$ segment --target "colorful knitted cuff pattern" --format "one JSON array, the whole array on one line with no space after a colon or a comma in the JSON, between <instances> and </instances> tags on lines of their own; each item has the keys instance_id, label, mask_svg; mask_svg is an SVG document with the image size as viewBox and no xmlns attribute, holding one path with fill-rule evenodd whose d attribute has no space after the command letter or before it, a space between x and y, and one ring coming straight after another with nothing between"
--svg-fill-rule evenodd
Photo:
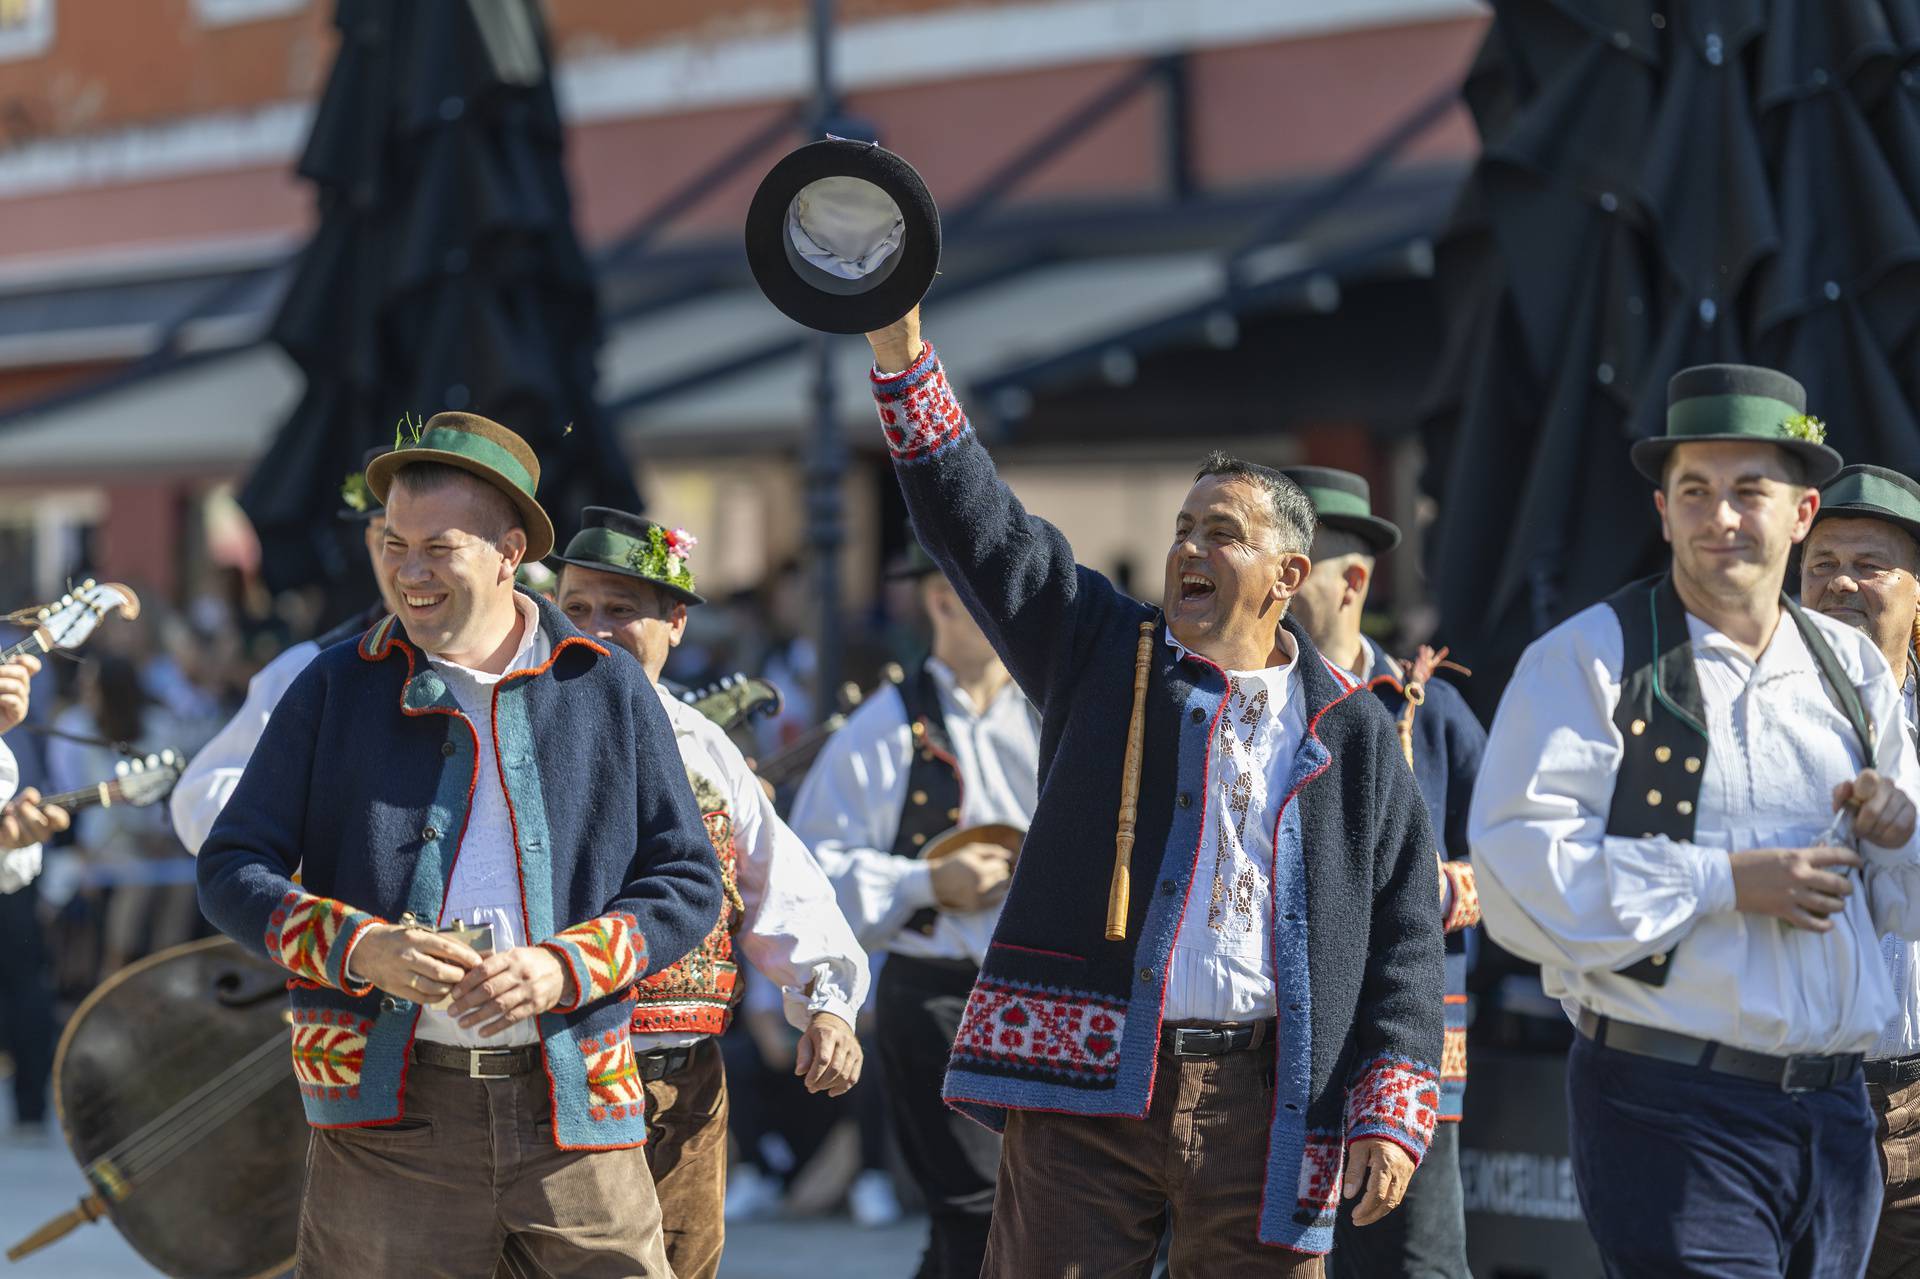
<instances>
[{"instance_id":1,"label":"colorful knitted cuff pattern","mask_svg":"<svg viewBox=\"0 0 1920 1279\"><path fill-rule=\"evenodd\" d=\"M1442 869L1451 883L1451 906L1444 922L1444 931L1450 933L1478 924L1481 920L1481 911L1473 869L1470 862L1463 860L1442 862Z\"/></svg>"},{"instance_id":2,"label":"colorful knitted cuff pattern","mask_svg":"<svg viewBox=\"0 0 1920 1279\"><path fill-rule=\"evenodd\" d=\"M374 989L370 982L351 983L345 978L344 967L348 952L363 930L381 921L375 916L329 898L289 890L270 917L264 939L268 955L290 971L297 980L362 996Z\"/></svg>"},{"instance_id":3,"label":"colorful knitted cuff pattern","mask_svg":"<svg viewBox=\"0 0 1920 1279\"><path fill-rule=\"evenodd\" d=\"M557 1012L572 1012L587 1004L617 994L637 980L646 963L646 946L633 915L612 913L565 929L540 945L562 961L571 978L570 996L554 1007Z\"/></svg>"},{"instance_id":4,"label":"colorful knitted cuff pattern","mask_svg":"<svg viewBox=\"0 0 1920 1279\"><path fill-rule=\"evenodd\" d=\"M905 370L895 374L884 374L875 369L871 373L873 392L890 454L897 463L926 458L966 436L971 426L954 396L933 346L925 344L921 356Z\"/></svg>"},{"instance_id":5,"label":"colorful knitted cuff pattern","mask_svg":"<svg viewBox=\"0 0 1920 1279\"><path fill-rule=\"evenodd\" d=\"M1381 1054L1358 1071L1347 1097L1346 1136L1348 1144L1363 1138L1381 1138L1402 1146L1417 1162L1422 1159L1431 1140L1438 1115L1439 1097L1435 1070L1423 1064Z\"/></svg>"}]
</instances>

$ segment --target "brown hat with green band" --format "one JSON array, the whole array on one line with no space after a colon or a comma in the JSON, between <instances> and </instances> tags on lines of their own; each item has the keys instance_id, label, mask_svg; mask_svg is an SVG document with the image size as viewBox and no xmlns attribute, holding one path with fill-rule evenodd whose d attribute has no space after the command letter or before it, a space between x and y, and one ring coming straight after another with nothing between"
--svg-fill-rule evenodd
<instances>
[{"instance_id":1,"label":"brown hat with green band","mask_svg":"<svg viewBox=\"0 0 1920 1279\"><path fill-rule=\"evenodd\" d=\"M1312 503L1321 525L1330 529L1354 534L1367 544L1374 555L1382 555L1394 549L1401 541L1401 530L1394 524L1372 513L1369 481L1355 473L1328 467L1303 465L1281 468L1281 473L1301 488Z\"/></svg>"},{"instance_id":2,"label":"brown hat with green band","mask_svg":"<svg viewBox=\"0 0 1920 1279\"><path fill-rule=\"evenodd\" d=\"M1844 467L1821 491L1821 505L1813 521L1816 526L1828 517L1873 519L1896 525L1920 543L1920 485L1908 476L1886 468L1864 464Z\"/></svg>"},{"instance_id":3,"label":"brown hat with green band","mask_svg":"<svg viewBox=\"0 0 1920 1279\"><path fill-rule=\"evenodd\" d=\"M393 475L404 466L420 462L436 462L467 471L490 483L511 500L520 513L528 540L526 560L539 560L552 552L555 536L552 522L535 498L541 473L538 460L524 440L512 431L482 416L461 412L444 412L434 415L408 439L403 437L394 449L373 460L366 468L366 484L376 500L386 504Z\"/></svg>"},{"instance_id":4,"label":"brown hat with green band","mask_svg":"<svg viewBox=\"0 0 1920 1279\"><path fill-rule=\"evenodd\" d=\"M1663 484L1665 463L1672 450L1682 443L1703 441L1771 442L1803 458L1808 484L1819 486L1831 480L1844 464L1839 453L1825 444L1825 424L1806 413L1806 392L1799 382L1783 372L1753 366L1714 363L1681 370L1669 380L1666 434L1633 443L1631 460L1641 475L1657 485Z\"/></svg>"},{"instance_id":5,"label":"brown hat with green band","mask_svg":"<svg viewBox=\"0 0 1920 1279\"><path fill-rule=\"evenodd\" d=\"M563 554L553 557L552 564L574 566L633 577L657 586L673 598L694 606L706 602L697 592L688 556L698 540L682 529L669 529L643 517L611 508L592 506L583 509L581 531L572 538Z\"/></svg>"}]
</instances>

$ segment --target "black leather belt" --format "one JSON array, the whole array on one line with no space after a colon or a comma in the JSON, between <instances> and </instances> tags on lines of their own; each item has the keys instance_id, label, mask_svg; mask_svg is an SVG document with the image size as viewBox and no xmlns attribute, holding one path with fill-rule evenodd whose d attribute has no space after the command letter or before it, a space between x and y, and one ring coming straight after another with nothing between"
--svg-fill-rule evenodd
<instances>
[{"instance_id":1,"label":"black leather belt","mask_svg":"<svg viewBox=\"0 0 1920 1279\"><path fill-rule=\"evenodd\" d=\"M691 1063L694 1052L693 1045L671 1048L659 1049L636 1055L635 1061L640 1079L644 1082L657 1082L684 1069Z\"/></svg>"},{"instance_id":2,"label":"black leather belt","mask_svg":"<svg viewBox=\"0 0 1920 1279\"><path fill-rule=\"evenodd\" d=\"M1710 1070L1773 1085L1787 1092L1814 1091L1843 1083L1861 1067L1865 1054L1855 1053L1829 1055L1809 1054L1774 1056L1667 1031L1619 1021L1582 1009L1577 1024L1580 1032L1595 1043L1622 1052Z\"/></svg>"},{"instance_id":3,"label":"black leather belt","mask_svg":"<svg viewBox=\"0 0 1920 1279\"><path fill-rule=\"evenodd\" d=\"M1866 1082L1890 1090L1902 1089L1920 1080L1920 1053L1901 1057L1865 1061L1864 1068Z\"/></svg>"},{"instance_id":4,"label":"black leather belt","mask_svg":"<svg viewBox=\"0 0 1920 1279\"><path fill-rule=\"evenodd\" d=\"M1175 1057L1194 1058L1216 1057L1257 1048L1268 1041L1273 1023L1269 1020L1250 1023L1193 1024L1162 1027L1160 1045Z\"/></svg>"},{"instance_id":5,"label":"black leather belt","mask_svg":"<svg viewBox=\"0 0 1920 1279\"><path fill-rule=\"evenodd\" d=\"M543 1068L542 1047L537 1044L496 1049L459 1047L416 1038L412 1048L413 1060L425 1065L459 1072L475 1079L496 1079L528 1074Z\"/></svg>"}]
</instances>

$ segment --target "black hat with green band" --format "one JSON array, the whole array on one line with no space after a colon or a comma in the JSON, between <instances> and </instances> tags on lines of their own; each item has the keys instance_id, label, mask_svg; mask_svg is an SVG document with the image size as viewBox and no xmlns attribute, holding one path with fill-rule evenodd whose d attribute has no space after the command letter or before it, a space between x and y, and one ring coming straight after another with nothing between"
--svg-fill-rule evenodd
<instances>
[{"instance_id":1,"label":"black hat with green band","mask_svg":"<svg viewBox=\"0 0 1920 1279\"><path fill-rule=\"evenodd\" d=\"M885 572L884 577L886 581L898 581L915 580L942 573L940 567L917 539L910 538L903 559Z\"/></svg>"},{"instance_id":2,"label":"black hat with green band","mask_svg":"<svg viewBox=\"0 0 1920 1279\"><path fill-rule=\"evenodd\" d=\"M1327 528L1352 534L1360 538L1376 556L1392 551L1402 540L1401 530L1391 522L1372 513L1369 481L1359 475L1335 468L1303 465L1281 468L1281 472L1302 489L1313 504L1320 524Z\"/></svg>"},{"instance_id":3,"label":"black hat with green band","mask_svg":"<svg viewBox=\"0 0 1920 1279\"><path fill-rule=\"evenodd\" d=\"M366 482L365 471L372 461L389 450L381 446L367 451L363 457L361 469L345 477L340 489L342 506L337 512L337 518L346 522L366 522L383 515L383 506L373 495Z\"/></svg>"},{"instance_id":4,"label":"black hat with green band","mask_svg":"<svg viewBox=\"0 0 1920 1279\"><path fill-rule=\"evenodd\" d=\"M552 552L555 536L552 522L535 497L540 477L540 464L530 448L516 433L484 417L462 412L435 413L410 439L403 438L394 449L375 458L366 468L366 482L375 499L386 504L394 472L411 463L437 462L469 472L488 482L510 499L520 513L528 541L526 560L539 560Z\"/></svg>"},{"instance_id":5,"label":"black hat with green band","mask_svg":"<svg viewBox=\"0 0 1920 1279\"><path fill-rule=\"evenodd\" d=\"M670 529L643 517L607 507L590 506L583 510L581 531L572 538L563 554L553 557L552 565L568 565L632 577L648 582L684 604L697 605L706 602L695 590L695 580L689 562L689 552L697 541L682 529Z\"/></svg>"},{"instance_id":6,"label":"black hat with green band","mask_svg":"<svg viewBox=\"0 0 1920 1279\"><path fill-rule=\"evenodd\" d=\"M1896 525L1920 543L1920 485L1904 474L1879 466L1856 464L1844 468L1820 490L1821 505L1814 519L1815 526L1830 517L1875 519Z\"/></svg>"},{"instance_id":7,"label":"black hat with green band","mask_svg":"<svg viewBox=\"0 0 1920 1279\"><path fill-rule=\"evenodd\" d=\"M1832 479L1844 464L1839 453L1825 444L1825 425L1806 413L1806 392L1797 380L1779 371L1746 365L1714 364L1682 369L1669 380L1666 434L1633 443L1631 460L1641 475L1657 485L1664 483L1664 468L1670 452L1682 443L1710 441L1767 442L1780 446L1803 459L1808 484L1820 486Z\"/></svg>"}]
</instances>

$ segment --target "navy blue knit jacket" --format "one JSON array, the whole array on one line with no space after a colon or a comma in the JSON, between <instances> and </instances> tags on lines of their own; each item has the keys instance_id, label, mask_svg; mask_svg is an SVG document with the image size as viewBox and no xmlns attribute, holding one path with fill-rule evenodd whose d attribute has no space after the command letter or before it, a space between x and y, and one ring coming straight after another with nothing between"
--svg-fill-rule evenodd
<instances>
[{"instance_id":1,"label":"navy blue knit jacket","mask_svg":"<svg viewBox=\"0 0 1920 1279\"><path fill-rule=\"evenodd\" d=\"M1143 1118L1153 1089L1167 965L1200 855L1213 740L1228 688L1220 667L1167 646L1155 612L1076 562L1060 530L1024 511L971 431L930 348L908 371L874 380L882 423L915 528L1042 717L1039 802L1000 921L956 1039L945 1089L950 1104L997 1128L1009 1109ZM1278 1000L1277 1073L1259 1234L1263 1241L1315 1254L1329 1250L1346 1147L1360 1136L1391 1139L1419 1160L1435 1125L1442 1030L1442 941L1432 835L1390 719L1375 698L1337 680L1300 627L1289 619L1309 730L1293 761L1275 836L1272 964ZM1127 939L1103 940L1140 623L1155 624Z\"/></svg>"},{"instance_id":2,"label":"navy blue knit jacket","mask_svg":"<svg viewBox=\"0 0 1920 1279\"><path fill-rule=\"evenodd\" d=\"M1443 857L1452 892L1443 922L1446 933L1445 1041L1440 1072L1440 1120L1457 1121L1462 1117L1467 1076L1466 1037L1467 929L1479 922L1480 910L1466 835L1469 804L1488 737L1459 691L1441 678L1424 683L1424 701L1413 718L1413 763L1415 776ZM1367 639L1374 660L1367 684L1395 719L1401 718L1407 706L1401 666L1377 644Z\"/></svg>"},{"instance_id":3,"label":"navy blue knit jacket","mask_svg":"<svg viewBox=\"0 0 1920 1279\"><path fill-rule=\"evenodd\" d=\"M550 949L569 970L569 991L561 1006L537 1019L553 1101L555 1145L577 1149L631 1146L644 1142L644 1101L627 1028L633 983L677 961L708 934L723 907L721 878L666 715L640 664L579 633L548 601L535 598L553 656L537 669L511 672L494 687L494 733L484 736L389 616L358 640L324 650L287 690L197 860L201 908L225 934L290 970L294 1065L310 1123L319 1127L376 1126L402 1119L411 1045L420 1009L345 979L344 955L362 929L407 913L437 921L461 845L482 749L495 754L508 801L528 937Z\"/></svg>"}]
</instances>

